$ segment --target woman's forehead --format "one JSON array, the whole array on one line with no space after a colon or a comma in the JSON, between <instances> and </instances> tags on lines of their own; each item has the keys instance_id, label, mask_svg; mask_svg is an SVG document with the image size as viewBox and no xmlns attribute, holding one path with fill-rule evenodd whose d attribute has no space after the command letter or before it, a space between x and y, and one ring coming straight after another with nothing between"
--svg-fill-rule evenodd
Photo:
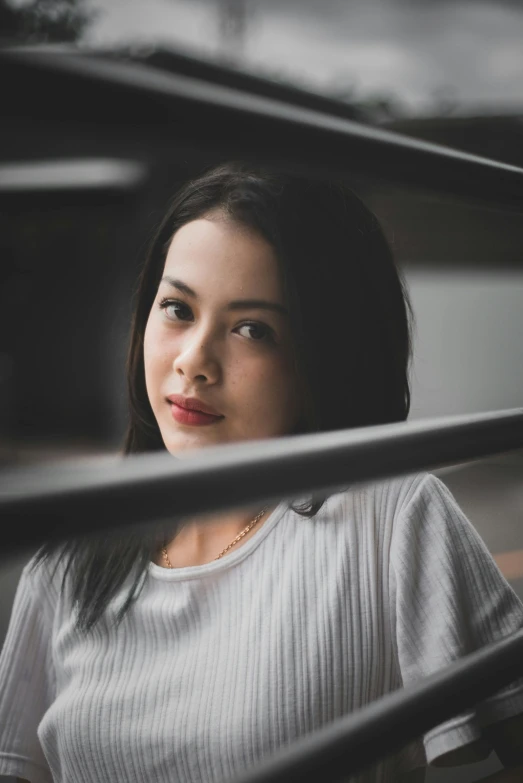
<instances>
[{"instance_id":1,"label":"woman's forehead","mask_svg":"<svg viewBox=\"0 0 523 783\"><path fill-rule=\"evenodd\" d=\"M208 289L218 286L223 289L254 295L264 294L282 298L282 286L279 265L274 251L270 244L257 233L232 221L202 218L186 224L177 231L169 247L164 268L164 276L181 279L193 289L199 288Z\"/></svg>"}]
</instances>

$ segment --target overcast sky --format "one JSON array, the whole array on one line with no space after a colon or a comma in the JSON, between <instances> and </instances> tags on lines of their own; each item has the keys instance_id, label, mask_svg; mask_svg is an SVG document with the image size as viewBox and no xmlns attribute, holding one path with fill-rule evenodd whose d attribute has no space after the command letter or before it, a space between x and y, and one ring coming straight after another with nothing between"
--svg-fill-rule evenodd
<instances>
[{"instance_id":1,"label":"overcast sky","mask_svg":"<svg viewBox=\"0 0 523 783\"><path fill-rule=\"evenodd\" d=\"M253 71L278 74L291 81L322 91L335 89L354 91L357 96L381 93L397 97L412 113L429 112L439 101L454 101L461 111L523 111L523 3L499 0L246 0L248 15L240 62ZM88 44L159 43L216 58L223 54L223 39L219 33L217 0L87 0L99 13L85 39Z\"/></svg>"}]
</instances>

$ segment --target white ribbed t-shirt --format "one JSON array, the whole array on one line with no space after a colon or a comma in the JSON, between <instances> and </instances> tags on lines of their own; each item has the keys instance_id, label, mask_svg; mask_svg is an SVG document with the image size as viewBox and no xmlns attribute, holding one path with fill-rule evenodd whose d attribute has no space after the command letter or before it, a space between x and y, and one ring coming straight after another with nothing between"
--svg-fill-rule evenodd
<instances>
[{"instance_id":1,"label":"white ribbed t-shirt","mask_svg":"<svg viewBox=\"0 0 523 783\"><path fill-rule=\"evenodd\" d=\"M113 621L125 594L115 597L101 623L85 636L75 630L75 610L60 589L61 574L51 578L50 566L26 567L21 578L0 663L0 774L19 776L35 783L225 783L304 735L401 687L444 667L457 658L523 627L523 607L496 567L488 551L443 484L429 473L355 487L333 494L314 518L301 517L282 502L247 543L218 560L199 566L168 570L151 563L139 598L117 628ZM370 783L401 780L403 772L481 737L483 725L523 712L523 684L517 683L471 712L440 726L402 752L351 780Z\"/></svg>"}]
</instances>

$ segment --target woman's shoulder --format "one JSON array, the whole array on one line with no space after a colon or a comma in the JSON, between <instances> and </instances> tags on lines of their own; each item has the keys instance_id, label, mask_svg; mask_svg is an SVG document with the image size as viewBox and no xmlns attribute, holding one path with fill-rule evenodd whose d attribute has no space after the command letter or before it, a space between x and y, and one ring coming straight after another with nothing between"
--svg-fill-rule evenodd
<instances>
[{"instance_id":1,"label":"woman's shoulder","mask_svg":"<svg viewBox=\"0 0 523 783\"><path fill-rule=\"evenodd\" d=\"M442 483L436 476L427 472L418 472L390 478L364 482L348 486L329 498L330 509L337 506L354 516L370 515L374 518L381 518L391 523L405 511L410 511L420 504L425 503L428 496L441 491Z\"/></svg>"},{"instance_id":2,"label":"woman's shoulder","mask_svg":"<svg viewBox=\"0 0 523 783\"><path fill-rule=\"evenodd\" d=\"M65 565L58 553L43 557L37 552L27 563L22 570L18 586L18 592L24 594L33 605L40 607L44 611L54 611L61 595L64 581Z\"/></svg>"}]
</instances>

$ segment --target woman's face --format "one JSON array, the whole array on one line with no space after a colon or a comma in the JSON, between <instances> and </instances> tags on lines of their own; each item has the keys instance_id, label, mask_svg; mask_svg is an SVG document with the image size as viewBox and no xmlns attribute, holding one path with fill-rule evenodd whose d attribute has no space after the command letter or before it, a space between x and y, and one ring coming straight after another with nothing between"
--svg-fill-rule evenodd
<instances>
[{"instance_id":1,"label":"woman's face","mask_svg":"<svg viewBox=\"0 0 523 783\"><path fill-rule=\"evenodd\" d=\"M176 232L169 248L159 289L148 319L144 337L145 374L148 397L166 447L173 454L200 447L283 435L292 431L300 417L298 389L292 356L290 326L276 256L271 246L259 235L227 219L220 212L186 224ZM193 404L205 408L207 415L187 409Z\"/></svg>"}]
</instances>

